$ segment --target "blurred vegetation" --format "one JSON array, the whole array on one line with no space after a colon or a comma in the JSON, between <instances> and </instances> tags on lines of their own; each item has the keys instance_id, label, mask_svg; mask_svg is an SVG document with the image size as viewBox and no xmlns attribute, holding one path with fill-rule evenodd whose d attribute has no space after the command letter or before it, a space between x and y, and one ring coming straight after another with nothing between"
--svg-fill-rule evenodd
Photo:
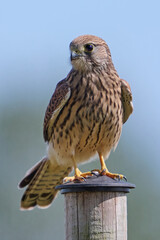
<instances>
[{"instance_id":1,"label":"blurred vegetation","mask_svg":"<svg viewBox=\"0 0 160 240\"><path fill-rule=\"evenodd\" d=\"M39 108L35 105L25 107L23 101L21 106L14 107L16 103L12 102L1 112L0 127L1 131L0 138L1 162L1 172L0 176L1 188L1 193L0 204L1 208L0 221L0 231L1 239L5 240L36 239L54 239L59 240L64 239L64 225L63 196L59 195L51 207L45 210L35 209L32 211L19 211L20 199L24 191L18 191L17 186L18 182L23 176L26 170L38 161L45 155L45 145L42 136L42 127L45 104L40 104ZM136 184L136 189L131 191L128 195L128 228L130 240L141 239L149 240L152 239L158 239L159 235L159 219L160 213L159 206L160 192L157 191L156 176L151 176L154 167L151 163L152 159L147 148L142 152L143 145L139 145L138 140L133 138L132 119L131 124L125 125L123 129L121 140L115 152L111 154L107 164L111 171L122 173L127 176L129 181ZM96 161L80 166L81 170L93 169L99 167L99 161Z\"/></svg>"}]
</instances>

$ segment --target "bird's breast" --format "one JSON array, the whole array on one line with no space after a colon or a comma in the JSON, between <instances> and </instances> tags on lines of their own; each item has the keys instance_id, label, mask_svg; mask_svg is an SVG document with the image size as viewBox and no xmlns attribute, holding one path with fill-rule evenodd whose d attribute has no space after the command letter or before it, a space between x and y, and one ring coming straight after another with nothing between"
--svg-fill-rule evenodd
<instances>
[{"instance_id":1,"label":"bird's breast","mask_svg":"<svg viewBox=\"0 0 160 240\"><path fill-rule=\"evenodd\" d=\"M62 110L54 127L52 137L52 144L54 148L56 153L62 158L60 159L69 157L73 153L77 155L79 159L86 159L93 155L98 151L104 152L104 156L110 149L116 145L120 137L122 125L122 107L119 88L115 89L111 88L103 88L97 84L84 84L85 87L79 86L71 90L71 96L68 103L66 105Z\"/></svg>"}]
</instances>

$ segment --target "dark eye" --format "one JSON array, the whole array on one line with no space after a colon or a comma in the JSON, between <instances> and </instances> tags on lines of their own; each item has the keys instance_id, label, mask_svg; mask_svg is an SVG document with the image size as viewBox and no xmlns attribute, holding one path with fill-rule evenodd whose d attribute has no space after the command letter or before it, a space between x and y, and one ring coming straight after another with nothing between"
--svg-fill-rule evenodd
<instances>
[{"instance_id":1,"label":"dark eye","mask_svg":"<svg viewBox=\"0 0 160 240\"><path fill-rule=\"evenodd\" d=\"M94 47L94 45L92 44L86 44L84 47L86 52L92 52Z\"/></svg>"}]
</instances>

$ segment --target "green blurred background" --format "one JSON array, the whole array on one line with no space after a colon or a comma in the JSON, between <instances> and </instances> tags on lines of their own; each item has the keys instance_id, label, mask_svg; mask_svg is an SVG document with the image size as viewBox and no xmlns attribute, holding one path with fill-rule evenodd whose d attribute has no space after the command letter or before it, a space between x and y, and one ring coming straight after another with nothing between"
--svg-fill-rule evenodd
<instances>
[{"instance_id":1,"label":"green blurred background","mask_svg":"<svg viewBox=\"0 0 160 240\"><path fill-rule=\"evenodd\" d=\"M110 155L108 166L111 171L122 173L127 176L129 182L136 183L136 189L131 191L128 195L128 230L129 240L156 240L160 238L160 209L159 205L160 199L160 163L159 159L160 151L159 141L160 129L160 111L159 107L160 101L159 91L160 87L160 68L159 64L160 48L160 33L159 29L160 19L160 2L155 0L149 1L132 1L122 0L108 1L104 0L100 1L56 1L50 0L42 1L34 0L22 1L18 0L12 1L7 0L0 3L0 158L0 239L6 240L51 239L60 240L64 239L64 205L63 196L59 194L51 207L45 210L35 209L31 211L19 211L20 199L23 193L17 189L17 184L28 169L46 154L46 146L43 141L42 131L44 112L57 82L64 78L71 68L69 61L69 50L68 46L72 39L82 34L92 34L104 38L110 47L114 64L120 76L129 82L133 91L134 112L124 127L120 142L115 152ZM99 167L99 161L81 166L82 171Z\"/></svg>"}]
</instances>

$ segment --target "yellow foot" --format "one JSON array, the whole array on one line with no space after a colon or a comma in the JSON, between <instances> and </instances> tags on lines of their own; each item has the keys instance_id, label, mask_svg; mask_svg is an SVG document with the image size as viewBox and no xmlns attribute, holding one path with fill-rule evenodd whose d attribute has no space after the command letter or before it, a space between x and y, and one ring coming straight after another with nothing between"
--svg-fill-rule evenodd
<instances>
[{"instance_id":1,"label":"yellow foot","mask_svg":"<svg viewBox=\"0 0 160 240\"><path fill-rule=\"evenodd\" d=\"M105 175L113 179L119 179L117 180L123 179L127 181L127 178L123 175L121 174L111 173L105 169L103 169L100 174L103 175Z\"/></svg>"},{"instance_id":2,"label":"yellow foot","mask_svg":"<svg viewBox=\"0 0 160 240\"><path fill-rule=\"evenodd\" d=\"M100 170L99 169L95 169L90 172L95 175L99 175L104 176L104 175L109 177L113 179L119 179L117 180L123 179L127 181L127 179L124 175L120 174L112 173L109 172L108 169L105 168Z\"/></svg>"},{"instance_id":3,"label":"yellow foot","mask_svg":"<svg viewBox=\"0 0 160 240\"><path fill-rule=\"evenodd\" d=\"M85 177L86 178L93 175L92 172L86 172L82 173L78 168L76 168L75 173L75 175L70 177L66 177L63 179L63 183L70 182L81 182L85 181Z\"/></svg>"}]
</instances>

